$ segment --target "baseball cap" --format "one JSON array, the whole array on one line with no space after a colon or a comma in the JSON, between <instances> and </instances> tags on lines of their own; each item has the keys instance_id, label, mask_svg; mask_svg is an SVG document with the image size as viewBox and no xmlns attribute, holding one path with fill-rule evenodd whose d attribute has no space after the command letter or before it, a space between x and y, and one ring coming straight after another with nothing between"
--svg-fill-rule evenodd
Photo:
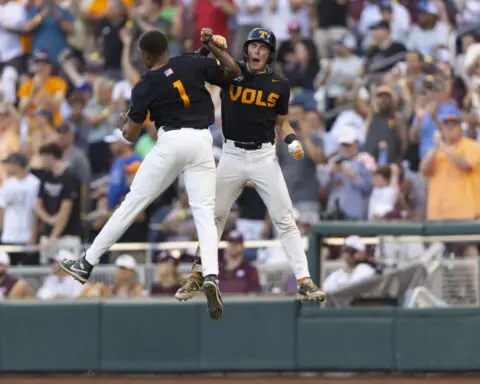
<instances>
[{"instance_id":1,"label":"baseball cap","mask_svg":"<svg viewBox=\"0 0 480 384\"><path fill-rule=\"evenodd\" d=\"M290 21L288 24L288 32L298 31L301 30L301 26L299 22L295 20L294 21Z\"/></svg>"},{"instance_id":2,"label":"baseball cap","mask_svg":"<svg viewBox=\"0 0 480 384\"><path fill-rule=\"evenodd\" d=\"M10 266L10 258L8 253L1 251L0 252L0 265Z\"/></svg>"},{"instance_id":3,"label":"baseball cap","mask_svg":"<svg viewBox=\"0 0 480 384\"><path fill-rule=\"evenodd\" d=\"M51 62L48 52L45 50L37 49L39 50L35 50L32 54L32 58L33 62L40 62L49 63Z\"/></svg>"},{"instance_id":4,"label":"baseball cap","mask_svg":"<svg viewBox=\"0 0 480 384\"><path fill-rule=\"evenodd\" d=\"M141 161L135 161L123 167L123 170L127 173L136 173L138 170L141 164Z\"/></svg>"},{"instance_id":5,"label":"baseball cap","mask_svg":"<svg viewBox=\"0 0 480 384\"><path fill-rule=\"evenodd\" d=\"M130 255L126 254L122 254L116 259L115 264L117 267L124 268L132 270L136 268L137 264L134 258Z\"/></svg>"},{"instance_id":6,"label":"baseball cap","mask_svg":"<svg viewBox=\"0 0 480 384\"><path fill-rule=\"evenodd\" d=\"M358 136L356 128L352 126L347 125L343 127L342 127L338 134L338 142L341 144L353 144L358 140Z\"/></svg>"},{"instance_id":7,"label":"baseball cap","mask_svg":"<svg viewBox=\"0 0 480 384\"><path fill-rule=\"evenodd\" d=\"M392 4L390 0L381 0L378 4L379 8L382 10L391 10L392 8Z\"/></svg>"},{"instance_id":8,"label":"baseball cap","mask_svg":"<svg viewBox=\"0 0 480 384\"><path fill-rule=\"evenodd\" d=\"M441 118L442 123L450 122L454 122L459 123L461 122L460 116L459 116L456 114L449 114Z\"/></svg>"},{"instance_id":9,"label":"baseball cap","mask_svg":"<svg viewBox=\"0 0 480 384\"><path fill-rule=\"evenodd\" d=\"M355 37L351 34L347 34L335 43L340 44L350 49L355 49L356 47L357 46Z\"/></svg>"},{"instance_id":10,"label":"baseball cap","mask_svg":"<svg viewBox=\"0 0 480 384\"><path fill-rule=\"evenodd\" d=\"M26 156L21 153L17 152L13 153L12 153L5 158L2 162L8 164L14 164L18 165L23 168L26 168L28 164L28 160Z\"/></svg>"},{"instance_id":11,"label":"baseball cap","mask_svg":"<svg viewBox=\"0 0 480 384\"><path fill-rule=\"evenodd\" d=\"M418 6L418 11L424 13L428 13L437 16L439 11L437 6L435 3L428 1L424 1L426 2L421 2Z\"/></svg>"},{"instance_id":12,"label":"baseball cap","mask_svg":"<svg viewBox=\"0 0 480 384\"><path fill-rule=\"evenodd\" d=\"M242 243L244 242L244 238L242 234L239 232L235 230L232 231L227 234L226 239L226 241L231 242L238 243Z\"/></svg>"},{"instance_id":13,"label":"baseball cap","mask_svg":"<svg viewBox=\"0 0 480 384\"><path fill-rule=\"evenodd\" d=\"M366 249L365 245L360 237L355 235L354 235L347 237L344 242L344 247L347 247L355 249L357 251L364 252Z\"/></svg>"},{"instance_id":14,"label":"baseball cap","mask_svg":"<svg viewBox=\"0 0 480 384\"><path fill-rule=\"evenodd\" d=\"M370 26L370 28L371 30L376 29L385 29L390 30L390 24L386 21L382 20Z\"/></svg>"},{"instance_id":15,"label":"baseball cap","mask_svg":"<svg viewBox=\"0 0 480 384\"><path fill-rule=\"evenodd\" d=\"M122 132L119 128L116 128L111 134L104 137L104 142L111 144L111 143L115 143L122 142L128 144L132 144L132 143L125 139Z\"/></svg>"}]
</instances>

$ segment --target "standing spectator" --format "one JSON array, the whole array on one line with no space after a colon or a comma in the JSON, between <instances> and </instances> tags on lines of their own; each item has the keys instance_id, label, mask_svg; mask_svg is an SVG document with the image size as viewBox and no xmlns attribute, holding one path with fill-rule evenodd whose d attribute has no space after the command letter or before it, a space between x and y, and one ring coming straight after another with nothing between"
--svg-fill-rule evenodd
<instances>
[{"instance_id":1,"label":"standing spectator","mask_svg":"<svg viewBox=\"0 0 480 384\"><path fill-rule=\"evenodd\" d=\"M423 84L425 77L423 70L424 59L422 54L418 51L414 50L409 50L406 56L404 71L401 73L404 77L407 82L408 88L412 95L423 91ZM401 71L403 69L403 65L399 70Z\"/></svg>"},{"instance_id":2,"label":"standing spectator","mask_svg":"<svg viewBox=\"0 0 480 384\"><path fill-rule=\"evenodd\" d=\"M380 9L381 13L382 20L388 22L390 26L391 33L391 37L393 41L402 42L406 40L410 32L410 20L406 18L404 23L400 23L393 18L393 10L394 4L389 0L380 0L378 5ZM399 4L400 8L404 5Z\"/></svg>"},{"instance_id":3,"label":"standing spectator","mask_svg":"<svg viewBox=\"0 0 480 384\"><path fill-rule=\"evenodd\" d=\"M123 45L120 36L120 30L125 27L126 19L126 10L124 4L119 0L109 0L107 10L96 26L96 37L100 40L100 44L102 48L103 66L105 75L116 80L121 80L122 76L121 61Z\"/></svg>"},{"instance_id":4,"label":"standing spectator","mask_svg":"<svg viewBox=\"0 0 480 384\"><path fill-rule=\"evenodd\" d=\"M385 164L377 169L373 174L372 179L373 188L369 199L368 216L368 220L379 220L385 218L388 214L392 214L395 210L399 194L399 186L400 168L395 164Z\"/></svg>"},{"instance_id":5,"label":"standing spectator","mask_svg":"<svg viewBox=\"0 0 480 384\"><path fill-rule=\"evenodd\" d=\"M227 236L226 240L228 244L223 263L220 263L220 269L219 278L223 293L234 293L238 294L257 293L261 291L257 270L248 262L244 258L244 253L245 249L243 236L238 231L232 231Z\"/></svg>"},{"instance_id":6,"label":"standing spectator","mask_svg":"<svg viewBox=\"0 0 480 384\"><path fill-rule=\"evenodd\" d=\"M35 205L40 185L40 181L34 176L27 171L28 159L20 153L13 153L2 161L5 165L8 177L0 189L0 227L2 235L1 240L2 244L7 245L33 245L37 244L37 219L35 213ZM25 265L39 264L38 255L31 253L22 253L14 253L12 264L15 265L20 264Z\"/></svg>"},{"instance_id":7,"label":"standing spectator","mask_svg":"<svg viewBox=\"0 0 480 384\"><path fill-rule=\"evenodd\" d=\"M126 173L124 167L136 162L140 162L142 160L132 151L132 144L125 139L120 129L115 129L113 133L105 137L105 142L110 146L110 150L114 157L114 158L109 175L109 182L107 198L109 211L110 210L114 209L120 202L123 196L128 192L129 188L126 177Z\"/></svg>"},{"instance_id":8,"label":"standing spectator","mask_svg":"<svg viewBox=\"0 0 480 384\"><path fill-rule=\"evenodd\" d=\"M39 193L36 204L36 212L43 225L40 241L41 257L42 264L54 258L59 249L66 249L73 253L76 257L80 257L82 228L80 214L80 183L63 158L63 151L59 144L51 143L43 146L40 150L40 154L47 170L41 182Z\"/></svg>"},{"instance_id":9,"label":"standing spectator","mask_svg":"<svg viewBox=\"0 0 480 384\"><path fill-rule=\"evenodd\" d=\"M384 85L377 88L374 93L372 103L371 114L366 122L367 130L366 141L363 149L374 157L379 166L392 162L399 163L403 160L403 156L406 150L408 142L406 127L397 117L396 109L397 109L394 98L393 91L389 86Z\"/></svg>"},{"instance_id":10,"label":"standing spectator","mask_svg":"<svg viewBox=\"0 0 480 384\"><path fill-rule=\"evenodd\" d=\"M371 189L371 177L370 173L362 162L358 158L358 148L359 144L356 130L347 126L342 129L339 134L338 139L340 146L338 154L330 159L328 166L329 172L329 176L328 187L330 190L327 206L327 215L331 217L358 220L365 219L367 214L367 204Z\"/></svg>"},{"instance_id":11,"label":"standing spectator","mask_svg":"<svg viewBox=\"0 0 480 384\"><path fill-rule=\"evenodd\" d=\"M22 278L18 278L8 273L8 268L10 265L10 258L8 254L4 252L0 251L0 299L4 300L7 299L26 299L31 297L32 295L31 289L27 282Z\"/></svg>"},{"instance_id":12,"label":"standing spectator","mask_svg":"<svg viewBox=\"0 0 480 384\"><path fill-rule=\"evenodd\" d=\"M304 38L308 37L310 33L309 28L310 24L309 22L310 0L266 0L266 9L263 26L269 29L275 34L278 46L283 42L288 40L288 26L289 22L294 21L298 23L302 28L301 33Z\"/></svg>"},{"instance_id":13,"label":"standing spectator","mask_svg":"<svg viewBox=\"0 0 480 384\"><path fill-rule=\"evenodd\" d=\"M347 17L348 7L348 0L320 0L315 2L314 1L313 9L317 23L313 38L314 38L318 53L321 58L325 58L329 57L331 46L333 43L341 39L348 31Z\"/></svg>"},{"instance_id":14,"label":"standing spectator","mask_svg":"<svg viewBox=\"0 0 480 384\"><path fill-rule=\"evenodd\" d=\"M75 146L81 150L87 157L89 152L89 147L88 140L89 132L94 129L89 123L86 118L84 114L86 103L81 96L74 96L69 99L70 115L68 119L68 122L73 125L75 140Z\"/></svg>"},{"instance_id":15,"label":"standing spectator","mask_svg":"<svg viewBox=\"0 0 480 384\"><path fill-rule=\"evenodd\" d=\"M65 258L72 259L76 256L65 250L59 250L55 256L52 266L52 271L50 275L46 277L36 296L41 300L62 299L73 299L78 297L82 289L82 285L60 268L60 262Z\"/></svg>"},{"instance_id":16,"label":"standing spectator","mask_svg":"<svg viewBox=\"0 0 480 384\"><path fill-rule=\"evenodd\" d=\"M234 0L194 0L193 8L195 28L193 44L193 49L198 49L202 44L200 38L200 32L203 27L208 26L213 29L215 33L225 37L230 42L229 33L229 18L236 15L238 10Z\"/></svg>"},{"instance_id":17,"label":"standing spectator","mask_svg":"<svg viewBox=\"0 0 480 384\"><path fill-rule=\"evenodd\" d=\"M63 151L63 159L68 165L80 183L80 200L81 212L86 214L89 207L89 199L91 176L91 169L87 158L83 152L75 146L75 138L74 127L71 123L65 122L57 126L57 130L59 143Z\"/></svg>"},{"instance_id":18,"label":"standing spectator","mask_svg":"<svg viewBox=\"0 0 480 384\"><path fill-rule=\"evenodd\" d=\"M73 17L69 10L61 7L52 0L34 0L30 6L28 14L28 19L24 27L27 33L31 33L32 41L32 51L41 50L46 53L49 61L57 68L59 68L59 56L62 51L68 47L67 37L74 32Z\"/></svg>"},{"instance_id":19,"label":"standing spectator","mask_svg":"<svg viewBox=\"0 0 480 384\"><path fill-rule=\"evenodd\" d=\"M249 32L253 29L262 26L263 22L264 10L266 1L262 0L234 0L237 8L236 20L239 28L236 30L232 48L232 56L236 59L242 59L242 49Z\"/></svg>"},{"instance_id":20,"label":"standing spectator","mask_svg":"<svg viewBox=\"0 0 480 384\"><path fill-rule=\"evenodd\" d=\"M435 48L441 45L448 45L449 41L450 27L446 18L445 10L442 11L442 15L445 14L445 18L443 20L439 17L440 11L438 6L440 2L425 1L418 8L419 13L418 24L414 26L410 33L408 40L406 44L409 50L418 50L424 55L433 55Z\"/></svg>"},{"instance_id":21,"label":"standing spectator","mask_svg":"<svg viewBox=\"0 0 480 384\"><path fill-rule=\"evenodd\" d=\"M366 73L382 74L393 68L397 62L405 60L406 48L402 43L393 41L391 38L390 29L390 25L385 21L380 21L371 27L375 44L368 54L367 57Z\"/></svg>"},{"instance_id":22,"label":"standing spectator","mask_svg":"<svg viewBox=\"0 0 480 384\"><path fill-rule=\"evenodd\" d=\"M46 51L37 50L32 54L34 75L33 78L22 84L18 92L18 96L20 100L19 109L21 114L25 114L30 117L37 109L50 109L54 111L54 115L53 119L55 126L61 122L60 106L64 102L67 89L67 84L62 78L52 75L52 63L49 55Z\"/></svg>"},{"instance_id":23,"label":"standing spectator","mask_svg":"<svg viewBox=\"0 0 480 384\"><path fill-rule=\"evenodd\" d=\"M179 270L179 259L171 256L167 251L163 251L160 255L156 264L157 280L152 286L150 292L152 296L167 295L172 295L181 287L182 276Z\"/></svg>"}]
</instances>

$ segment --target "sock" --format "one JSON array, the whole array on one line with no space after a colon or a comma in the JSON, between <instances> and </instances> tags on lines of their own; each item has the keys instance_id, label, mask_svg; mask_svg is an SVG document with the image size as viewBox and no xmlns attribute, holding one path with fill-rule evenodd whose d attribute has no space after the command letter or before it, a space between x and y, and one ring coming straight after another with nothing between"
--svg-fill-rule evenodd
<instances>
[{"instance_id":1,"label":"sock","mask_svg":"<svg viewBox=\"0 0 480 384\"><path fill-rule=\"evenodd\" d=\"M297 280L299 285L303 284L305 281L310 280L310 277L305 277L303 278L302 278L298 280Z\"/></svg>"},{"instance_id":2,"label":"sock","mask_svg":"<svg viewBox=\"0 0 480 384\"><path fill-rule=\"evenodd\" d=\"M202 277L202 266L198 262L194 261L194 263L192 267L192 274L196 277Z\"/></svg>"}]
</instances>

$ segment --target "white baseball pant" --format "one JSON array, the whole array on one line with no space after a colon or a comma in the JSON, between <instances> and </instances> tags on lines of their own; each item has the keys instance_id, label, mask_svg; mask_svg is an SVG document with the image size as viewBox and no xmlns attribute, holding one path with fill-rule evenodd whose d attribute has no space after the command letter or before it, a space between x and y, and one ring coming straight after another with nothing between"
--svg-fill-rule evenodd
<instances>
[{"instance_id":1,"label":"white baseball pant","mask_svg":"<svg viewBox=\"0 0 480 384\"><path fill-rule=\"evenodd\" d=\"M217 169L215 219L219 236L222 234L230 211L233 204L239 196L248 180L253 182L257 191L268 209L271 219L279 234L281 243L297 279L310 277L306 255L300 233L293 216L292 204L284 178L276 156L275 145L271 144L263 144L261 149L255 150L247 150L235 147L233 141L227 140L224 145L222 155Z\"/></svg>"},{"instance_id":2,"label":"white baseball pant","mask_svg":"<svg viewBox=\"0 0 480 384\"><path fill-rule=\"evenodd\" d=\"M197 230L199 242L202 252L202 272L204 276L212 274L218 275L218 239L214 219L215 193L215 179L216 171L212 146L212 137L209 129L201 129L184 128L166 132L159 128L157 143L143 161L135 176L129 192L119 207L113 214L96 238L86 254L86 260L93 265L98 264L100 258L124 233L142 211L157 197L167 189L183 170L186 190Z\"/></svg>"}]
</instances>

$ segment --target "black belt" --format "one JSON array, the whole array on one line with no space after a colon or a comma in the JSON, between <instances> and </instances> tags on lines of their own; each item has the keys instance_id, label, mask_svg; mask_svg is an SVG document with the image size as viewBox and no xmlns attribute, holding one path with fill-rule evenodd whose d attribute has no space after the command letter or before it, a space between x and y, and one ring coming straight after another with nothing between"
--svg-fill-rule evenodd
<instances>
[{"instance_id":1,"label":"black belt","mask_svg":"<svg viewBox=\"0 0 480 384\"><path fill-rule=\"evenodd\" d=\"M159 128L163 129L163 131L167 132L169 131L180 130L186 127L182 127L166 126L162 126ZM188 127L190 128L202 130L204 129L208 129L208 127L206 128L200 128Z\"/></svg>"},{"instance_id":2,"label":"black belt","mask_svg":"<svg viewBox=\"0 0 480 384\"><path fill-rule=\"evenodd\" d=\"M274 141L267 142L261 143L253 143L240 142L231 140L229 140L233 142L234 146L241 149L250 150L254 150L261 149L264 143L265 144L274 144ZM225 139L225 143L226 141L228 139Z\"/></svg>"}]
</instances>

